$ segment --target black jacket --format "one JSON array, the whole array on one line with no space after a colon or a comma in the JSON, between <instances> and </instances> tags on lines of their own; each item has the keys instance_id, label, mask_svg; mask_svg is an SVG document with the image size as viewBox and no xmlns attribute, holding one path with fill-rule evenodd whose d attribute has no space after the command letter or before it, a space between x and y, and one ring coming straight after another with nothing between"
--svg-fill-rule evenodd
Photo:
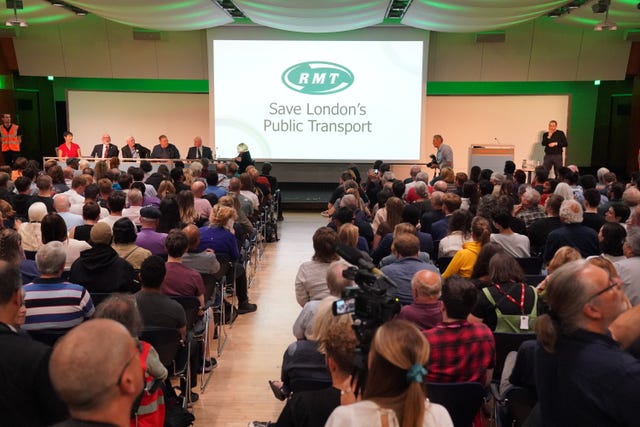
<instances>
[{"instance_id":1,"label":"black jacket","mask_svg":"<svg viewBox=\"0 0 640 427\"><path fill-rule=\"evenodd\" d=\"M139 158L149 158L151 153L150 150L137 143L134 146L138 153ZM122 157L125 158L132 158L132 155L131 150L128 145L126 145L121 149Z\"/></svg>"},{"instance_id":2,"label":"black jacket","mask_svg":"<svg viewBox=\"0 0 640 427\"><path fill-rule=\"evenodd\" d=\"M82 285L91 293L134 292L138 290L134 282L135 276L135 271L129 263L120 257L111 246L103 244L96 244L91 248L80 253L80 257L72 264L69 279L70 282Z\"/></svg>"}]
</instances>

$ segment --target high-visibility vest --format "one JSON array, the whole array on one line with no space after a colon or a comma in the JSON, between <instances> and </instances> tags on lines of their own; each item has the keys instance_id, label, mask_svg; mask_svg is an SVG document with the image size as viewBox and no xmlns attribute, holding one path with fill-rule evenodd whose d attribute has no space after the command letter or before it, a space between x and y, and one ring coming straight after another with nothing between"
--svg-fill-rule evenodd
<instances>
[{"instance_id":1,"label":"high-visibility vest","mask_svg":"<svg viewBox=\"0 0 640 427\"><path fill-rule=\"evenodd\" d=\"M165 417L165 408L164 395L160 387L153 392L144 391L138 408L134 417L130 422L130 427L150 427L163 426ZM140 341L142 345L143 350L140 355L140 359L146 372L146 362L151 345L144 341ZM145 374L145 384L152 383L154 379L151 375Z\"/></svg>"},{"instance_id":2,"label":"high-visibility vest","mask_svg":"<svg viewBox=\"0 0 640 427\"><path fill-rule=\"evenodd\" d=\"M0 125L0 139L2 147L2 152L9 151L20 151L19 139L18 132L18 125L12 124L8 131L4 125Z\"/></svg>"}]
</instances>

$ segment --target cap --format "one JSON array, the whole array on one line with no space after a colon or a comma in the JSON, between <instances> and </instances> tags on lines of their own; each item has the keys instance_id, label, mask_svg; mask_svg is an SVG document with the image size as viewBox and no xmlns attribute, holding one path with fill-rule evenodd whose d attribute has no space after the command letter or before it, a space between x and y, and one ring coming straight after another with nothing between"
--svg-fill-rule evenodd
<instances>
[{"instance_id":1,"label":"cap","mask_svg":"<svg viewBox=\"0 0 640 427\"><path fill-rule=\"evenodd\" d=\"M111 244L113 234L111 229L108 224L99 222L91 228L90 235L90 239L91 243L96 244L104 244L108 245Z\"/></svg>"},{"instance_id":2,"label":"cap","mask_svg":"<svg viewBox=\"0 0 640 427\"><path fill-rule=\"evenodd\" d=\"M160 210L158 208L151 206L147 207L145 207L140 210L140 216L141 218L154 219L160 219L162 215Z\"/></svg>"}]
</instances>

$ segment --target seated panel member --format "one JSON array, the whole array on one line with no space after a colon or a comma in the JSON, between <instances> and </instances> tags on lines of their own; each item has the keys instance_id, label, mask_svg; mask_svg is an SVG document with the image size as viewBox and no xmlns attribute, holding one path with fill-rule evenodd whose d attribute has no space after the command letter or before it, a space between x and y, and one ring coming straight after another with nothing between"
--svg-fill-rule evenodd
<instances>
[{"instance_id":1,"label":"seated panel member","mask_svg":"<svg viewBox=\"0 0 640 427\"><path fill-rule=\"evenodd\" d=\"M118 157L119 153L118 147L112 144L110 135L105 133L102 137L102 144L95 145L89 157L100 158L105 158Z\"/></svg>"},{"instance_id":2,"label":"seated panel member","mask_svg":"<svg viewBox=\"0 0 640 427\"><path fill-rule=\"evenodd\" d=\"M189 148L187 159L199 159L206 158L212 160L213 158L212 153L212 149L208 147L202 145L202 139L199 135L194 138L194 146Z\"/></svg>"},{"instance_id":3,"label":"seated panel member","mask_svg":"<svg viewBox=\"0 0 640 427\"><path fill-rule=\"evenodd\" d=\"M177 148L172 144L170 144L166 135L160 135L159 140L159 144L155 145L151 153L151 158L158 159L180 159L180 154Z\"/></svg>"},{"instance_id":4,"label":"seated panel member","mask_svg":"<svg viewBox=\"0 0 640 427\"><path fill-rule=\"evenodd\" d=\"M126 144L121 150L123 158L149 158L151 153L149 149L137 143L136 142L134 136L129 136L126 140Z\"/></svg>"}]
</instances>

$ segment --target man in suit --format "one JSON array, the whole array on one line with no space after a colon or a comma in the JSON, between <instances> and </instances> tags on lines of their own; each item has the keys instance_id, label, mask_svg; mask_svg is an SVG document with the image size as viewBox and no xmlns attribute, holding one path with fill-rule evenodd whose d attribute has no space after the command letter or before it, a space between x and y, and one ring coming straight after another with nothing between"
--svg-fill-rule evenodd
<instances>
[{"instance_id":1,"label":"man in suit","mask_svg":"<svg viewBox=\"0 0 640 427\"><path fill-rule=\"evenodd\" d=\"M180 155L178 149L172 144L170 144L166 135L160 135L159 140L159 144L155 145L151 153L151 158L158 159L180 159Z\"/></svg>"},{"instance_id":2,"label":"man in suit","mask_svg":"<svg viewBox=\"0 0 640 427\"><path fill-rule=\"evenodd\" d=\"M150 150L143 146L135 142L135 138L133 136L129 136L126 140L126 145L122 149L122 154L123 158L150 158Z\"/></svg>"},{"instance_id":3,"label":"man in suit","mask_svg":"<svg viewBox=\"0 0 640 427\"><path fill-rule=\"evenodd\" d=\"M2 415L2 424L9 426L41 426L53 424L66 418L67 414L66 408L54 391L49 376L49 361L51 349L44 345L16 332L16 327L20 325L19 315L24 303L20 270L5 261L0 261L0 381L2 385L4 397L0 399L0 411Z\"/></svg>"},{"instance_id":4,"label":"man in suit","mask_svg":"<svg viewBox=\"0 0 640 427\"><path fill-rule=\"evenodd\" d=\"M111 136L105 133L102 137L102 144L95 145L89 157L100 158L105 158L118 157L119 153L119 149L114 145L111 144Z\"/></svg>"},{"instance_id":5,"label":"man in suit","mask_svg":"<svg viewBox=\"0 0 640 427\"><path fill-rule=\"evenodd\" d=\"M202 141L201 137L197 136L194 139L194 146L189 148L188 152L187 159L199 159L206 158L211 160L213 159L212 154L212 150L208 147L202 146Z\"/></svg>"}]
</instances>

